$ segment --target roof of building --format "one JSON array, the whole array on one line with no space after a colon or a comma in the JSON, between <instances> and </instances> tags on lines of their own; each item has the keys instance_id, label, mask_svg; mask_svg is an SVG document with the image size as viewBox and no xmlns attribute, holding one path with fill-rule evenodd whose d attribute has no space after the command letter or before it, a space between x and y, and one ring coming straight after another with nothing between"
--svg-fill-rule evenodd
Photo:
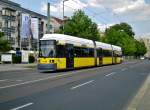
<instances>
[{"instance_id":1,"label":"roof of building","mask_svg":"<svg viewBox=\"0 0 150 110\"><path fill-rule=\"evenodd\" d=\"M6 6L6 8L9 8L14 10L21 11L23 13L28 13L32 15L33 16L40 18L45 18L46 20L47 16L43 15L33 11L26 9L22 7L21 6L21 5L8 0L0 0L0 4L2 4Z\"/></svg>"},{"instance_id":2,"label":"roof of building","mask_svg":"<svg viewBox=\"0 0 150 110\"><path fill-rule=\"evenodd\" d=\"M2 2L6 4L9 4L15 6L20 7L20 4L7 0L0 0Z\"/></svg>"},{"instance_id":3,"label":"roof of building","mask_svg":"<svg viewBox=\"0 0 150 110\"><path fill-rule=\"evenodd\" d=\"M63 22L63 20L59 18L52 16L52 18L56 20L59 24L62 24Z\"/></svg>"},{"instance_id":4,"label":"roof of building","mask_svg":"<svg viewBox=\"0 0 150 110\"><path fill-rule=\"evenodd\" d=\"M0 0L0 4L7 6L5 7L11 9L16 11L16 10L21 12L22 13L27 13L31 15L33 17L37 17L43 19L47 19L47 16L43 15L38 13L25 8L21 7L21 5L16 3L9 0ZM52 16L50 17L54 19L60 24L64 23L63 22L63 20L59 18Z\"/></svg>"}]
</instances>

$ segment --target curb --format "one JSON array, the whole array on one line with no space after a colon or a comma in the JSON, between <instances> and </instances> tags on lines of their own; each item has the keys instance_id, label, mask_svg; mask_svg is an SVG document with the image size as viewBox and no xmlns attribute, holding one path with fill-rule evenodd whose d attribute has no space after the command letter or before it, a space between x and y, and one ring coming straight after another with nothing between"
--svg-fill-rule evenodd
<instances>
[{"instance_id":1,"label":"curb","mask_svg":"<svg viewBox=\"0 0 150 110\"><path fill-rule=\"evenodd\" d=\"M142 85L138 92L133 99L129 104L129 105L126 110L137 110L137 108L145 94L148 89L148 85L150 84L150 75L148 75L148 76Z\"/></svg>"},{"instance_id":2,"label":"curb","mask_svg":"<svg viewBox=\"0 0 150 110\"><path fill-rule=\"evenodd\" d=\"M32 68L20 68L18 69L5 70L0 70L0 73L5 72L12 72L25 70L32 70Z\"/></svg>"}]
</instances>

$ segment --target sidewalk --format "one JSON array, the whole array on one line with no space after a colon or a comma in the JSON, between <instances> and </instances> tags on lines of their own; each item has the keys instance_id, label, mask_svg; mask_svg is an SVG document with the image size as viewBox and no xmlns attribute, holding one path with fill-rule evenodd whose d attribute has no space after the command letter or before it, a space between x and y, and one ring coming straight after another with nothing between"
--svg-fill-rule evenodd
<instances>
[{"instance_id":1,"label":"sidewalk","mask_svg":"<svg viewBox=\"0 0 150 110\"><path fill-rule=\"evenodd\" d=\"M149 75L144 83L137 94L131 102L128 107L127 110L150 110L150 75Z\"/></svg>"},{"instance_id":2,"label":"sidewalk","mask_svg":"<svg viewBox=\"0 0 150 110\"><path fill-rule=\"evenodd\" d=\"M0 72L4 72L7 71L5 72L10 71L23 70L32 69L36 68L37 63L36 65L36 63L31 63L33 64L0 64Z\"/></svg>"}]
</instances>

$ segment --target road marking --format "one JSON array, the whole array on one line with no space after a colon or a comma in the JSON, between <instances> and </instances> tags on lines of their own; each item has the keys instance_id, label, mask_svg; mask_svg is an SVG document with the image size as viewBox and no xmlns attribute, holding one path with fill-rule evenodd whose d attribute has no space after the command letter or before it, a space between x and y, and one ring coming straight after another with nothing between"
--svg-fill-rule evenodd
<instances>
[{"instance_id":1,"label":"road marking","mask_svg":"<svg viewBox=\"0 0 150 110\"><path fill-rule=\"evenodd\" d=\"M32 105L34 103L28 103L26 104L12 109L10 110L18 110L25 107Z\"/></svg>"},{"instance_id":2,"label":"road marking","mask_svg":"<svg viewBox=\"0 0 150 110\"><path fill-rule=\"evenodd\" d=\"M112 72L112 73L105 75L106 77L116 74L118 72Z\"/></svg>"},{"instance_id":3,"label":"road marking","mask_svg":"<svg viewBox=\"0 0 150 110\"><path fill-rule=\"evenodd\" d=\"M71 90L73 90L80 87L88 84L94 82L94 80L91 80L82 84L80 84L71 88Z\"/></svg>"},{"instance_id":4,"label":"road marking","mask_svg":"<svg viewBox=\"0 0 150 110\"><path fill-rule=\"evenodd\" d=\"M3 79L5 80L0 80L0 82L8 81L8 79Z\"/></svg>"},{"instance_id":5,"label":"road marking","mask_svg":"<svg viewBox=\"0 0 150 110\"><path fill-rule=\"evenodd\" d=\"M73 74L71 73L66 73L68 74L64 74L53 76L40 79L29 81L28 81L21 83L11 85L5 86L0 87L0 89L3 89L17 86L28 84L35 83L41 81L50 79L59 77L63 76L67 76Z\"/></svg>"},{"instance_id":6,"label":"road marking","mask_svg":"<svg viewBox=\"0 0 150 110\"><path fill-rule=\"evenodd\" d=\"M15 80L19 82L22 81L24 80L22 80Z\"/></svg>"},{"instance_id":7,"label":"road marking","mask_svg":"<svg viewBox=\"0 0 150 110\"><path fill-rule=\"evenodd\" d=\"M123 68L123 69L120 70L123 71L127 70L127 68Z\"/></svg>"}]
</instances>

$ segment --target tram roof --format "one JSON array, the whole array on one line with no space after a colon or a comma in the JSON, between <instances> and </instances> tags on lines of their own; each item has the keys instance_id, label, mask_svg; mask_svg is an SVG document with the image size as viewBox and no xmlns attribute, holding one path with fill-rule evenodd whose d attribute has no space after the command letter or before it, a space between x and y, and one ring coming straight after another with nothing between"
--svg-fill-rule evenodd
<instances>
[{"instance_id":1,"label":"tram roof","mask_svg":"<svg viewBox=\"0 0 150 110\"><path fill-rule=\"evenodd\" d=\"M110 44L103 43L101 42L97 42L96 40L96 44L97 48L100 48L108 50L112 50L112 48Z\"/></svg>"},{"instance_id":2,"label":"tram roof","mask_svg":"<svg viewBox=\"0 0 150 110\"><path fill-rule=\"evenodd\" d=\"M113 50L120 51L121 51L121 47L113 45L112 46Z\"/></svg>"},{"instance_id":3,"label":"tram roof","mask_svg":"<svg viewBox=\"0 0 150 110\"><path fill-rule=\"evenodd\" d=\"M84 46L82 45L90 47L94 47L94 44L92 40L85 39L72 36L68 35L60 34L46 34L39 40L54 40L64 43L68 43L80 46Z\"/></svg>"},{"instance_id":4,"label":"tram roof","mask_svg":"<svg viewBox=\"0 0 150 110\"><path fill-rule=\"evenodd\" d=\"M92 40L84 39L85 38L80 38L68 35L60 34L46 34L39 40L54 40L58 41L62 43L68 43L73 44L77 46L85 46L94 48L94 44ZM113 45L111 46L110 44L99 42L96 41L96 48L100 48L108 50L112 50L112 46L113 48L113 50L121 51L121 47Z\"/></svg>"}]
</instances>

